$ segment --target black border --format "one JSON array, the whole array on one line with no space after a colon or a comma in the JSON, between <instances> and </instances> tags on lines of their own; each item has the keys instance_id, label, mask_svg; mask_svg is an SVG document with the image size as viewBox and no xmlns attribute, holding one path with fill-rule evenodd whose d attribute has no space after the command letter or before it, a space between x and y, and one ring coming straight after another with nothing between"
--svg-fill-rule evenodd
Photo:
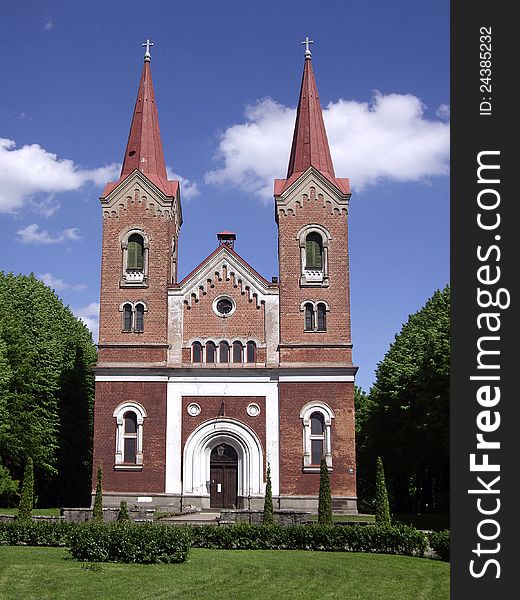
<instances>
[{"instance_id":1,"label":"black border","mask_svg":"<svg viewBox=\"0 0 520 600\"><path fill-rule=\"evenodd\" d=\"M518 416L520 397L515 378L517 346L516 338L520 336L517 284L520 274L515 215L518 199L511 189L515 171L513 162L520 153L513 145L513 139L520 135L518 102L513 91L513 82L517 80L520 32L513 33L513 4L499 0L491 2L453 0L451 6L451 246L452 314L451 414L451 597L456 599L505 598L519 597L514 575L520 571L516 558L520 550L515 539L519 531L516 482L520 480L516 465L520 452L520 420ZM501 450L490 451L490 461L500 463L500 493L501 509L494 517L500 524L501 533L495 542L481 542L484 548L500 543L499 553L486 555L500 562L500 577L496 579L497 569L490 564L481 579L470 575L469 562L477 558L476 571L481 570L486 558L472 553L478 542L477 525L484 517L476 509L477 495L468 494L468 490L476 488L476 476L482 474L470 472L469 455L476 451L477 415L481 409L476 400L477 384L468 378L476 373L477 339L484 334L477 329L477 314L487 311L477 305L477 269L484 263L477 261L476 246L490 246L496 234L500 235L500 262L489 261L501 267L501 278L498 286L510 290L511 302L509 308L500 311L500 374L501 401L496 410L500 412L501 424L493 439L501 441ZM496 188L500 194L500 231L486 232L477 226L477 195L482 186L477 183L477 154L488 150L500 150L500 183ZM491 85L492 115L480 115L479 105L484 95L480 89L480 27L492 27Z\"/></svg>"}]
</instances>

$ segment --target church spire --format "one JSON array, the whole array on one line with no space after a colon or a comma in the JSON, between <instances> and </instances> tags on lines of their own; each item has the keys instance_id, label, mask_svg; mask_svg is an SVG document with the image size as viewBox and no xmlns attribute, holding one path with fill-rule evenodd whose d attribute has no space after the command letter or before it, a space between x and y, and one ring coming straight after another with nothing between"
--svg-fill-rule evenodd
<instances>
[{"instance_id":1,"label":"church spire","mask_svg":"<svg viewBox=\"0 0 520 600\"><path fill-rule=\"evenodd\" d=\"M167 182L167 176L160 133L158 117L150 66L150 46L154 45L147 39L144 59L144 63L135 106L127 146L125 153L121 174L122 179L137 169L155 182Z\"/></svg>"},{"instance_id":2,"label":"church spire","mask_svg":"<svg viewBox=\"0 0 520 600\"><path fill-rule=\"evenodd\" d=\"M335 179L334 169L331 156L316 84L312 67L312 62L309 44L313 42L307 38L303 43L306 47L304 68L293 138L287 176L288 180L292 175L304 173L311 165L329 178Z\"/></svg>"}]
</instances>

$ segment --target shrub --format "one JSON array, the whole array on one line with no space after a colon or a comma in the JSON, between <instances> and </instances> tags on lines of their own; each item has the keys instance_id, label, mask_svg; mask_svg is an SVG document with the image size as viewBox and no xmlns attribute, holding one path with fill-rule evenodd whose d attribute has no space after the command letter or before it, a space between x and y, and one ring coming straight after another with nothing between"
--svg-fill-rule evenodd
<instances>
[{"instance_id":1,"label":"shrub","mask_svg":"<svg viewBox=\"0 0 520 600\"><path fill-rule=\"evenodd\" d=\"M103 522L103 515L102 492L102 479L103 477L102 464L100 463L97 470L97 476L96 491L93 509L92 520L98 522Z\"/></svg>"},{"instance_id":2,"label":"shrub","mask_svg":"<svg viewBox=\"0 0 520 600\"><path fill-rule=\"evenodd\" d=\"M273 508L272 493L272 487L270 471L270 465L269 462L267 468L266 487L264 504L263 519L263 525L271 525L275 523Z\"/></svg>"},{"instance_id":3,"label":"shrub","mask_svg":"<svg viewBox=\"0 0 520 600\"><path fill-rule=\"evenodd\" d=\"M33 459L28 456L24 471L22 486L18 510L18 519L21 520L31 519L34 499L34 474Z\"/></svg>"},{"instance_id":4,"label":"shrub","mask_svg":"<svg viewBox=\"0 0 520 600\"><path fill-rule=\"evenodd\" d=\"M70 551L73 557L79 560L92 562L151 563L178 563L183 562L187 559L191 542L191 531L189 527L165 525L147 524L138 525L126 523L108 524L94 522L78 525L70 535Z\"/></svg>"},{"instance_id":5,"label":"shrub","mask_svg":"<svg viewBox=\"0 0 520 600\"><path fill-rule=\"evenodd\" d=\"M74 523L69 523L61 521L56 522L38 521L32 521L28 519L18 520L0 523L0 545L7 545L18 546L22 545L33 546L64 546L68 545L70 533L77 525Z\"/></svg>"},{"instance_id":6,"label":"shrub","mask_svg":"<svg viewBox=\"0 0 520 600\"><path fill-rule=\"evenodd\" d=\"M432 548L440 559L446 561L450 561L450 531L446 529L441 531L433 531L428 534L429 543Z\"/></svg>"},{"instance_id":7,"label":"shrub","mask_svg":"<svg viewBox=\"0 0 520 600\"><path fill-rule=\"evenodd\" d=\"M427 546L427 538L423 533L409 526L353 526L317 525L295 525L291 526L238 524L233 526L219 527L208 525L192 525L192 543L194 547L214 549L277 549L300 550L371 552L423 556Z\"/></svg>"},{"instance_id":8,"label":"shrub","mask_svg":"<svg viewBox=\"0 0 520 600\"><path fill-rule=\"evenodd\" d=\"M123 501L120 502L120 506L117 518L117 522L119 523L130 522L130 518L129 516L128 509L126 501L121 500Z\"/></svg>"},{"instance_id":9,"label":"shrub","mask_svg":"<svg viewBox=\"0 0 520 600\"><path fill-rule=\"evenodd\" d=\"M330 525L333 523L332 512L332 504L330 484L328 469L325 457L322 457L320 465L319 503L318 506L318 523L324 525Z\"/></svg>"},{"instance_id":10,"label":"shrub","mask_svg":"<svg viewBox=\"0 0 520 600\"><path fill-rule=\"evenodd\" d=\"M376 474L375 512L375 517L376 523L383 525L391 525L388 497L383 464L381 457L377 457Z\"/></svg>"}]
</instances>

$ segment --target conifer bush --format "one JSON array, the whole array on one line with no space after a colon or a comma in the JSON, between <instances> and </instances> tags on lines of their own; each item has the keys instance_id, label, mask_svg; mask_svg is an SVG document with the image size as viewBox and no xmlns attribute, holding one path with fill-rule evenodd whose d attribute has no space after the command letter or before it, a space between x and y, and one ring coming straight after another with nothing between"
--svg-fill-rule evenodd
<instances>
[{"instance_id":1,"label":"conifer bush","mask_svg":"<svg viewBox=\"0 0 520 600\"><path fill-rule=\"evenodd\" d=\"M97 478L95 499L94 502L92 520L98 522L103 522L103 515L102 492L102 481L103 475L102 466L100 462L97 471Z\"/></svg>"},{"instance_id":2,"label":"conifer bush","mask_svg":"<svg viewBox=\"0 0 520 600\"><path fill-rule=\"evenodd\" d=\"M17 518L20 520L30 520L32 517L32 512L34 500L34 474L33 459L29 456L27 459L23 477L22 488L20 498Z\"/></svg>"},{"instance_id":3,"label":"conifer bush","mask_svg":"<svg viewBox=\"0 0 520 600\"><path fill-rule=\"evenodd\" d=\"M270 525L275 524L274 512L273 511L272 491L272 487L270 471L270 465L268 462L267 470L266 485L264 505L263 518L263 525Z\"/></svg>"},{"instance_id":4,"label":"conifer bush","mask_svg":"<svg viewBox=\"0 0 520 600\"><path fill-rule=\"evenodd\" d=\"M328 469L325 457L322 457L320 465L319 503L318 506L318 523L321 525L330 525L333 523L332 508L332 504L330 484Z\"/></svg>"},{"instance_id":5,"label":"conifer bush","mask_svg":"<svg viewBox=\"0 0 520 600\"><path fill-rule=\"evenodd\" d=\"M375 520L377 524L384 525L391 525L389 504L382 459L378 455L377 459L376 470L376 482L375 505Z\"/></svg>"},{"instance_id":6,"label":"conifer bush","mask_svg":"<svg viewBox=\"0 0 520 600\"><path fill-rule=\"evenodd\" d=\"M118 511L117 522L120 523L126 523L130 522L130 519L128 511L127 502L123 500L120 502L119 513Z\"/></svg>"}]
</instances>

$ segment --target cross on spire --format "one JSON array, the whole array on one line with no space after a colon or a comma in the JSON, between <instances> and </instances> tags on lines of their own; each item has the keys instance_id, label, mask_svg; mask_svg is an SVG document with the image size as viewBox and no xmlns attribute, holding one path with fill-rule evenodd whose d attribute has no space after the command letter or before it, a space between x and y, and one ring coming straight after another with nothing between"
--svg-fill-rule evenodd
<instances>
[{"instance_id":1,"label":"cross on spire","mask_svg":"<svg viewBox=\"0 0 520 600\"><path fill-rule=\"evenodd\" d=\"M304 41L302 41L302 44L305 44L306 48L305 54L305 58L311 58L310 44L314 43L314 41L309 39L307 35Z\"/></svg>"},{"instance_id":2,"label":"cross on spire","mask_svg":"<svg viewBox=\"0 0 520 600\"><path fill-rule=\"evenodd\" d=\"M145 62L150 62L151 58L150 50L150 46L152 46L154 45L148 38L145 43L142 43L142 46L147 48L146 49L144 59Z\"/></svg>"}]
</instances>

